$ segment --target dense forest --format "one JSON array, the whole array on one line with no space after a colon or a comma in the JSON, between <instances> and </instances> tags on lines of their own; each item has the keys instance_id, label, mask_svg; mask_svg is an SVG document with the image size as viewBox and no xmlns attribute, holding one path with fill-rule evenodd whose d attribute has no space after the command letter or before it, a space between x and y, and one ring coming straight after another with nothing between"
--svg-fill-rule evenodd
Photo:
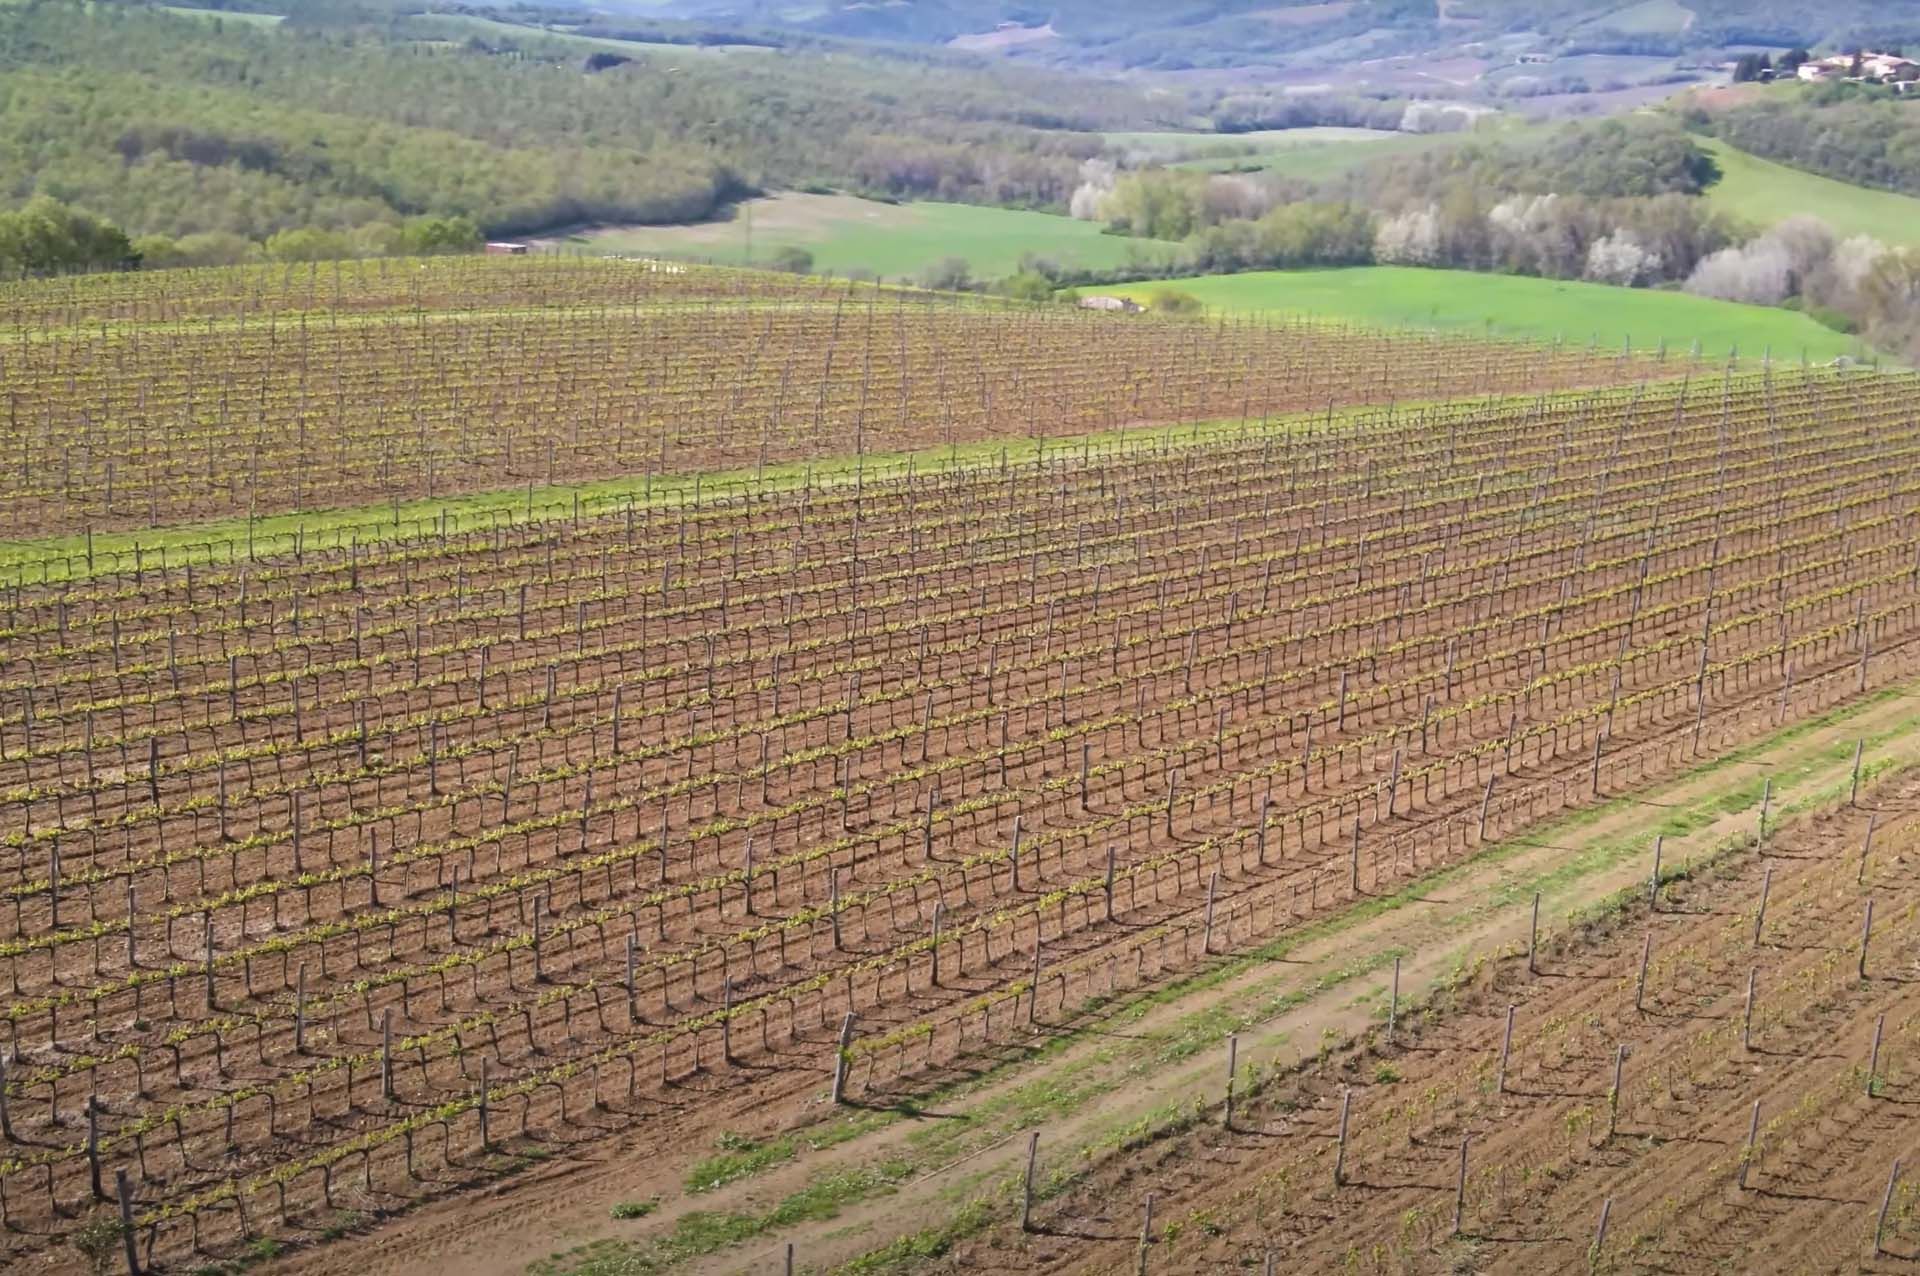
<instances>
[{"instance_id":1,"label":"dense forest","mask_svg":"<svg viewBox=\"0 0 1920 1276\"><path fill-rule=\"evenodd\" d=\"M827 183L871 194L1063 208L1080 162L1100 149L1099 139L1067 130L1155 126L1164 112L1131 88L1018 68L962 65L875 53L633 49L631 57L578 39L495 25L460 41L407 39L343 6L352 21L320 22L321 7L276 28L214 15L175 15L135 5L26 0L0 26L0 201L15 206L43 194L109 218L132 234L223 232L258 240L297 226L343 229L422 215L469 216L490 234L517 233L591 219L672 221L702 218L727 198L760 187Z\"/></svg>"}]
</instances>

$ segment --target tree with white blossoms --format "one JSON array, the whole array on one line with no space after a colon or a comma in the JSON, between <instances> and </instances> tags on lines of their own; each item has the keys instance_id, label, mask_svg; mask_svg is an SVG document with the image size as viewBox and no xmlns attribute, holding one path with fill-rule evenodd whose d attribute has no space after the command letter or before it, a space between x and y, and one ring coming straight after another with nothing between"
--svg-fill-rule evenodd
<instances>
[{"instance_id":1,"label":"tree with white blossoms","mask_svg":"<svg viewBox=\"0 0 1920 1276\"><path fill-rule=\"evenodd\" d=\"M1686 291L1698 295L1754 304L1777 304L1796 294L1825 293L1837 244L1832 229L1818 218L1802 215L1787 219L1747 244L1729 247L1702 259L1685 283Z\"/></svg>"},{"instance_id":2,"label":"tree with white blossoms","mask_svg":"<svg viewBox=\"0 0 1920 1276\"><path fill-rule=\"evenodd\" d=\"M1074 219L1096 221L1102 218L1101 208L1108 195L1112 193L1117 180L1117 168L1113 162L1096 157L1085 160L1079 169L1080 183L1070 196L1069 211Z\"/></svg>"},{"instance_id":3,"label":"tree with white blossoms","mask_svg":"<svg viewBox=\"0 0 1920 1276\"><path fill-rule=\"evenodd\" d=\"M1700 262L1685 283L1685 291L1696 295L1743 303L1769 305L1777 304L1791 295L1792 273L1790 257L1784 246L1762 239L1714 253Z\"/></svg>"},{"instance_id":4,"label":"tree with white blossoms","mask_svg":"<svg viewBox=\"0 0 1920 1276\"><path fill-rule=\"evenodd\" d=\"M1430 265L1440 260L1441 230L1439 211L1434 205L1408 210L1381 222L1375 236L1374 250L1376 261L1387 264Z\"/></svg>"},{"instance_id":5,"label":"tree with white blossoms","mask_svg":"<svg viewBox=\"0 0 1920 1276\"><path fill-rule=\"evenodd\" d=\"M1584 277L1591 281L1626 286L1636 286L1657 279L1663 263L1658 253L1642 245L1629 231L1616 231L1590 245Z\"/></svg>"}]
</instances>

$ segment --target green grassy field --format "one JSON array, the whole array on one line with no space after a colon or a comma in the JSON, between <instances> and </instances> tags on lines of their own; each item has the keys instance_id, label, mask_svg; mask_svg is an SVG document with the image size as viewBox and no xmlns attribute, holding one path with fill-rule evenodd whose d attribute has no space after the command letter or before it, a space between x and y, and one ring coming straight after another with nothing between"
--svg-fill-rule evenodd
<instances>
[{"instance_id":1,"label":"green grassy field","mask_svg":"<svg viewBox=\"0 0 1920 1276\"><path fill-rule=\"evenodd\" d=\"M247 25L268 27L277 25L284 20L282 15L228 10L211 10L184 6L162 5L161 9L174 14L211 20L216 19Z\"/></svg>"},{"instance_id":2,"label":"green grassy field","mask_svg":"<svg viewBox=\"0 0 1920 1276\"><path fill-rule=\"evenodd\" d=\"M1371 137L1300 142L1289 146L1272 148L1253 155L1223 156L1202 156L1174 161L1170 167L1210 172L1257 171L1274 173L1304 181L1319 182L1341 178L1368 163L1393 156L1412 154L1448 144L1447 135L1383 133Z\"/></svg>"},{"instance_id":3,"label":"green grassy field","mask_svg":"<svg viewBox=\"0 0 1920 1276\"><path fill-rule=\"evenodd\" d=\"M1802 212L1822 219L1842 235L1867 234L1891 244L1920 244L1920 199L1851 185L1765 160L1711 138L1696 137L1698 144L1712 154L1722 170L1722 178L1706 191L1709 199L1730 213L1764 226Z\"/></svg>"},{"instance_id":4,"label":"green grassy field","mask_svg":"<svg viewBox=\"0 0 1920 1276\"><path fill-rule=\"evenodd\" d=\"M1100 135L1110 147L1165 163L1232 152L1242 158L1289 152L1300 148L1336 144L1362 144L1380 142L1404 136L1393 131L1332 126L1318 126L1293 129L1257 130L1238 133L1192 132L1108 132Z\"/></svg>"},{"instance_id":5,"label":"green grassy field","mask_svg":"<svg viewBox=\"0 0 1920 1276\"><path fill-rule=\"evenodd\" d=\"M965 258L976 278L995 279L1015 272L1022 254L1032 252L1064 265L1110 268L1164 260L1179 250L1173 245L1102 234L1097 224L1050 214L945 203L889 204L847 196L787 193L742 204L731 220L678 226L613 227L584 232L557 243L605 253L673 255L741 265L748 261L747 237L751 220L751 261L765 265L776 249L792 245L813 253L815 271L840 274L863 269L886 279L912 278L947 257Z\"/></svg>"},{"instance_id":6,"label":"green grassy field","mask_svg":"<svg viewBox=\"0 0 1920 1276\"><path fill-rule=\"evenodd\" d=\"M458 39L474 36L497 39L549 40L593 50L633 53L667 53L697 56L702 54L743 51L768 52L763 46L743 45L699 45L644 42L583 35L558 27L540 27L460 13L421 13L409 18L415 29L444 31L449 38Z\"/></svg>"},{"instance_id":7,"label":"green grassy field","mask_svg":"<svg viewBox=\"0 0 1920 1276\"><path fill-rule=\"evenodd\" d=\"M1862 353L1856 341L1796 312L1724 302L1679 293L1520 277L1404 267L1358 267L1322 270L1248 273L1132 285L1110 290L1150 304L1155 292L1171 287L1190 294L1220 313L1288 313L1375 325L1425 327L1511 338L1588 344L1617 349L1630 340L1635 348L1651 348L1664 341L1671 352L1686 353L1696 339L1707 356L1723 357L1736 346L1742 356L1760 356L1768 347L1780 360L1825 359Z\"/></svg>"},{"instance_id":8,"label":"green grassy field","mask_svg":"<svg viewBox=\"0 0 1920 1276\"><path fill-rule=\"evenodd\" d=\"M1693 18L1691 11L1675 0L1643 0L1616 10L1598 15L1579 25L1576 30L1603 30L1627 34L1650 35L1678 35L1689 29Z\"/></svg>"}]
</instances>

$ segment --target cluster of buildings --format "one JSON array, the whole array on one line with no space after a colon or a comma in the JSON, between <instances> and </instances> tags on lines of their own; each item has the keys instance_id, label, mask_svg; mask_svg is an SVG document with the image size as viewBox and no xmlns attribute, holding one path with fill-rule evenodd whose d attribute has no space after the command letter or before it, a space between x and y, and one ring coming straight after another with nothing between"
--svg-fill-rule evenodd
<instances>
[{"instance_id":1,"label":"cluster of buildings","mask_svg":"<svg viewBox=\"0 0 1920 1276\"><path fill-rule=\"evenodd\" d=\"M1845 54L1802 62L1795 71L1799 79L1810 82L1845 80L1883 84L1902 92L1920 92L1915 86L1920 83L1920 63L1898 54L1861 51L1856 54Z\"/></svg>"}]
</instances>

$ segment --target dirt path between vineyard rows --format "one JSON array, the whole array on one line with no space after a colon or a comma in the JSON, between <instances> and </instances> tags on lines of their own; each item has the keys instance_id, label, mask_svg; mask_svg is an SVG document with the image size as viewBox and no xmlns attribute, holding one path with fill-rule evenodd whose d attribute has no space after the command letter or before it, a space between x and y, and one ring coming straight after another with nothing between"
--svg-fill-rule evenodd
<instances>
[{"instance_id":1,"label":"dirt path between vineyard rows","mask_svg":"<svg viewBox=\"0 0 1920 1276\"><path fill-rule=\"evenodd\" d=\"M780 1272L787 1243L795 1245L797 1271L826 1271L903 1237L943 1225L976 1197L989 1196L1003 1209L1023 1163L1029 1131L1042 1131L1044 1167L1077 1168L1127 1135L1221 1096L1227 1033L1238 1031L1240 1067L1285 1067L1362 1031L1384 1016L1394 956L1401 957L1401 998L1418 1001L1467 955L1526 943L1533 893L1540 890L1543 937L1583 909L1647 878L1653 835L1666 833L1665 864L1674 867L1753 832L1763 776L1772 778L1774 812L1844 799L1854 740L1864 738L1869 771L1920 763L1919 683L1808 728L1794 729L1668 782L1547 823L1481 854L1241 958L1216 957L1210 967L1115 999L1102 1011L1039 1027L1029 1044L911 1114L868 1110L837 1118L826 1105L825 1082L796 1105L716 1113L707 1142L663 1154L645 1127L574 1148L486 1189L427 1204L381 1227L294 1255L273 1269L308 1276L386 1276L444 1270L482 1276L522 1276L531 1265L572 1250L549 1269L563 1273L594 1253L611 1258L674 1247L705 1219L760 1220L744 1241L672 1264L675 1273ZM799 1154L709 1192L686 1191L688 1170L716 1152L722 1134L767 1139L796 1130ZM865 1186L825 1209L793 1208L802 1193L865 1176ZM615 1203L658 1202L644 1219L618 1222L608 1214ZM782 1205L802 1221L782 1228L767 1221ZM826 1148L807 1150L806 1136L823 1131Z\"/></svg>"}]
</instances>

